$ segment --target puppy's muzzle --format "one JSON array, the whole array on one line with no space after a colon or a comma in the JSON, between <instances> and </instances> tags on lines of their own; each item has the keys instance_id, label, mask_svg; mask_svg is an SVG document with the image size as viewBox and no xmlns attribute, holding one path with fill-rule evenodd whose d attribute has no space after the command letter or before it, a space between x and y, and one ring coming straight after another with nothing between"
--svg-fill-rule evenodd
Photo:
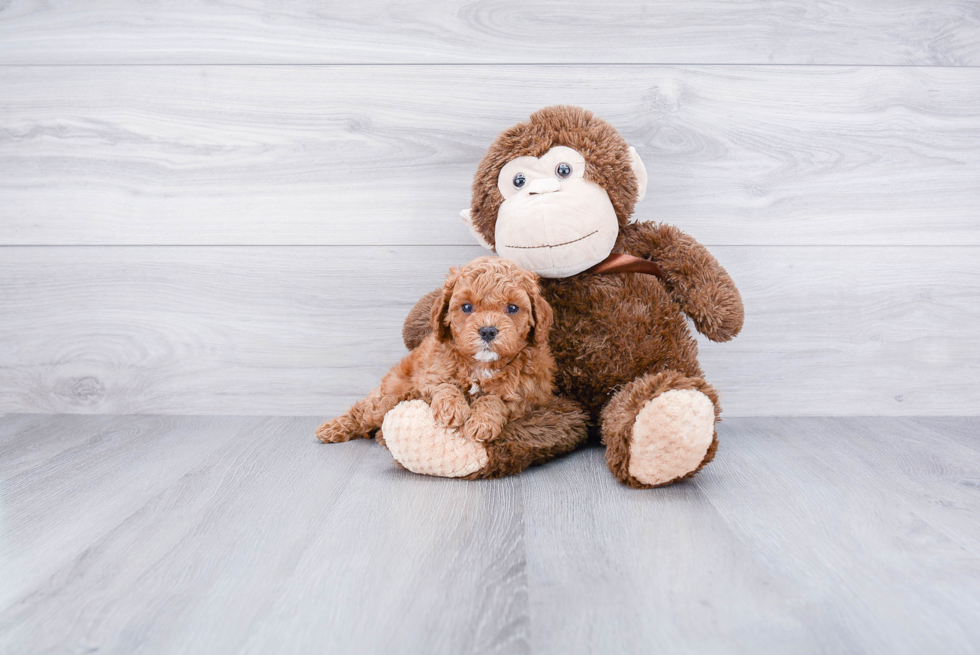
<instances>
[{"instance_id":1,"label":"puppy's muzzle","mask_svg":"<svg viewBox=\"0 0 980 655\"><path fill-rule=\"evenodd\" d=\"M484 342L489 343L493 341L496 337L499 331L496 327L490 326L483 326L478 331L479 335Z\"/></svg>"}]
</instances>

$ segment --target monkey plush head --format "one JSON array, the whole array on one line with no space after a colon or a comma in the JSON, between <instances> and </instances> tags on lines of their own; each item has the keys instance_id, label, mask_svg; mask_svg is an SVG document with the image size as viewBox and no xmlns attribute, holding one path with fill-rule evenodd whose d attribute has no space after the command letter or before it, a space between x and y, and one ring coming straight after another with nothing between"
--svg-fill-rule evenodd
<instances>
[{"instance_id":1,"label":"monkey plush head","mask_svg":"<svg viewBox=\"0 0 980 655\"><path fill-rule=\"evenodd\" d=\"M551 106L535 112L529 119L502 132L489 148L479 166L473 183L471 208L462 212L473 233L484 246L542 277L559 278L577 274L606 259L616 244L620 231L631 217L635 204L645 195L647 176L642 160L613 127L586 110L570 106Z\"/></svg>"}]
</instances>

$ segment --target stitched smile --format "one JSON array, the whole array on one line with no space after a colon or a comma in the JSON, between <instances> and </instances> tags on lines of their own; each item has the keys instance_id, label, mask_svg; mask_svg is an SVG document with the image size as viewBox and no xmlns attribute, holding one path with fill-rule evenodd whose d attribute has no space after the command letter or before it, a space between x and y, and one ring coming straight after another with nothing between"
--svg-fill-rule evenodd
<instances>
[{"instance_id":1,"label":"stitched smile","mask_svg":"<svg viewBox=\"0 0 980 655\"><path fill-rule=\"evenodd\" d=\"M597 233L598 229L593 232L576 239L558 244L534 246L510 246L505 244L505 247L519 249L528 249L551 248L567 245L583 240Z\"/></svg>"}]
</instances>

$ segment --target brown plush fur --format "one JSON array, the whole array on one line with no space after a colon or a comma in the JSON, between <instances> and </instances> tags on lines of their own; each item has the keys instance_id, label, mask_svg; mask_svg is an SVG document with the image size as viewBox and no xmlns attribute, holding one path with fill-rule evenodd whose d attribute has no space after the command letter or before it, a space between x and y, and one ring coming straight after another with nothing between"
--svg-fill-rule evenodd
<instances>
[{"instance_id":1,"label":"brown plush fur","mask_svg":"<svg viewBox=\"0 0 980 655\"><path fill-rule=\"evenodd\" d=\"M567 146L576 150L586 158L587 166L584 177L606 189L622 228L632 215L638 191L637 181L632 169L628 145L611 125L595 117L592 113L576 107L556 106L540 110L531 115L529 119L502 132L490 147L478 167L472 187L471 218L473 225L491 245L495 245L495 227L498 211L504 199L497 186L499 172L510 160L523 156L539 157L555 146Z\"/></svg>"},{"instance_id":2,"label":"brown plush fur","mask_svg":"<svg viewBox=\"0 0 980 655\"><path fill-rule=\"evenodd\" d=\"M447 428L459 428L464 437L488 442L498 438L505 425L552 400L554 362L549 352L547 343L553 313L539 292L536 276L503 259L482 257L458 269L452 269L440 294L429 310L430 333L421 344L385 375L380 385L343 415L321 425L316 434L323 442L338 442L369 436L381 426L386 413L403 401L421 398L431 406L435 420ZM485 327L496 328L497 334L487 343L478 332ZM508 312L508 306L517 308L516 313Z\"/></svg>"},{"instance_id":3,"label":"brown plush fur","mask_svg":"<svg viewBox=\"0 0 980 655\"><path fill-rule=\"evenodd\" d=\"M697 357L697 344L687 326L684 313L691 317L696 328L713 341L727 341L739 333L744 319L740 294L728 274L701 244L673 226L651 223L628 223L638 192L626 142L609 124L581 108L560 106L542 109L525 121L503 132L490 147L478 169L473 186L471 213L474 226L491 245L494 241L496 216L503 199L496 185L500 169L513 158L526 155L540 156L558 144L574 148L586 157L586 178L606 188L620 223L620 233L612 253L626 253L656 261L664 271L665 279L634 273L599 275L583 273L565 278L540 280L541 291L554 310L555 322L549 343L557 365L556 386L561 395L582 405L592 424L598 424L607 450L607 465L616 478L633 487L647 486L628 475L633 422L643 404L669 389L695 389L706 394L715 406L716 421L720 411L717 393L704 381ZM433 300L428 295L416 305L405 324L404 339L410 349L420 342L426 328L419 326L418 315L428 312ZM502 453L492 454L490 467L516 472L520 463L531 460ZM700 466L713 459L717 445L714 441ZM546 443L555 443L558 435L545 435ZM506 465L493 458L509 459Z\"/></svg>"},{"instance_id":4,"label":"brown plush fur","mask_svg":"<svg viewBox=\"0 0 980 655\"><path fill-rule=\"evenodd\" d=\"M585 442L587 436L586 417L577 404L567 399L553 396L545 406L531 410L526 415L508 423L496 440L485 444L488 454L488 464L482 469L467 476L466 479L476 479L495 478L518 473L531 466L541 464L572 451Z\"/></svg>"},{"instance_id":5,"label":"brown plush fur","mask_svg":"<svg viewBox=\"0 0 980 655\"><path fill-rule=\"evenodd\" d=\"M677 389L692 389L705 394L713 402L716 422L720 419L720 405L716 391L702 379L686 377L677 371L667 370L662 372L643 375L619 389L607 403L601 413L602 438L607 447L606 458L608 466L615 476L631 487L646 487L628 474L629 464L629 447L633 422L645 403L666 391ZM682 477L691 477L698 470L713 459L717 448L717 432L715 432L706 456L697 469Z\"/></svg>"}]
</instances>

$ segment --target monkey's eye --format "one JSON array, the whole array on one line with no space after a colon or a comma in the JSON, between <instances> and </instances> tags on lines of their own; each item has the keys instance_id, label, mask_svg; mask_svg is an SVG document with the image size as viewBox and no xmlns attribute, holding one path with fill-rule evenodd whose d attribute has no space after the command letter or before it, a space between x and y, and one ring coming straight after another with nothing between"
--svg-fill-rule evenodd
<instances>
[{"instance_id":1,"label":"monkey's eye","mask_svg":"<svg viewBox=\"0 0 980 655\"><path fill-rule=\"evenodd\" d=\"M566 178L570 176L572 172L572 167L568 164L563 162L559 164L556 168L556 174L561 178Z\"/></svg>"},{"instance_id":2,"label":"monkey's eye","mask_svg":"<svg viewBox=\"0 0 980 655\"><path fill-rule=\"evenodd\" d=\"M513 183L514 187L519 189L523 187L526 182L526 176L522 173L517 173L513 179Z\"/></svg>"},{"instance_id":3,"label":"monkey's eye","mask_svg":"<svg viewBox=\"0 0 980 655\"><path fill-rule=\"evenodd\" d=\"M472 313L473 309L473 308L472 304L468 303L463 303L465 304L461 305L461 310L465 313Z\"/></svg>"},{"instance_id":4,"label":"monkey's eye","mask_svg":"<svg viewBox=\"0 0 980 655\"><path fill-rule=\"evenodd\" d=\"M519 311L519 307L513 304L509 304L506 309L507 313L510 314L515 314Z\"/></svg>"}]
</instances>

